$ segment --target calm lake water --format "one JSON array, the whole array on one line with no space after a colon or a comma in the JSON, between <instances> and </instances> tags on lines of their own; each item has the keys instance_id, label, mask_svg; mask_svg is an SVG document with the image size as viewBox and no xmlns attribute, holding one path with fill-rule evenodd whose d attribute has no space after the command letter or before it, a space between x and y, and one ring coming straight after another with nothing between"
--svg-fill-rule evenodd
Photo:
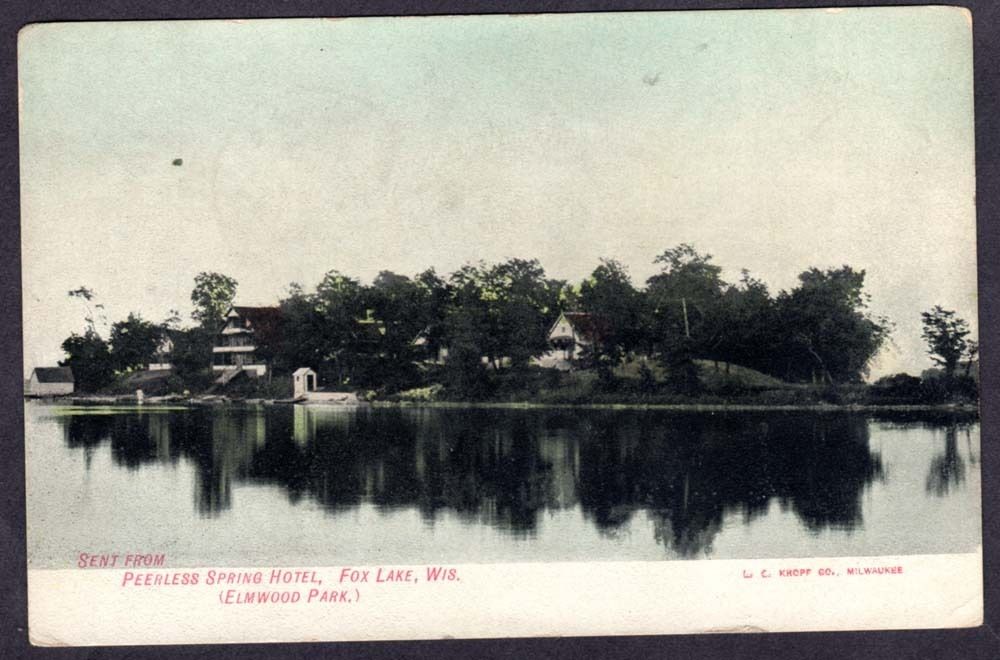
<instances>
[{"instance_id":1,"label":"calm lake water","mask_svg":"<svg viewBox=\"0 0 1000 660\"><path fill-rule=\"evenodd\" d=\"M163 552L170 566L303 565L532 561L657 560L939 553L972 551L981 543L979 422L954 418L804 413L688 413L649 411L359 408L355 410L296 406L175 408L73 407L31 402L26 404L29 565L34 568L71 567L78 552Z\"/></svg>"}]
</instances>

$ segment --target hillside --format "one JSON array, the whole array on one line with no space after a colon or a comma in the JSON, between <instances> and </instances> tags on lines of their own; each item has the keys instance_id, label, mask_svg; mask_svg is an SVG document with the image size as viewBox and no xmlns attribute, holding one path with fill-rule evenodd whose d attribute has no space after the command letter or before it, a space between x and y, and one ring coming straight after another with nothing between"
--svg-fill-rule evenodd
<instances>
[{"instance_id":1,"label":"hillside","mask_svg":"<svg viewBox=\"0 0 1000 660\"><path fill-rule=\"evenodd\" d=\"M797 386L750 368L730 363L696 359L694 361L699 371L699 376L703 386L710 391L726 386L748 389L774 389L793 388ZM641 364L646 364L653 373L658 383L664 380L664 369L657 361L642 361L636 360L616 368L614 372L618 378L639 380Z\"/></svg>"}]
</instances>

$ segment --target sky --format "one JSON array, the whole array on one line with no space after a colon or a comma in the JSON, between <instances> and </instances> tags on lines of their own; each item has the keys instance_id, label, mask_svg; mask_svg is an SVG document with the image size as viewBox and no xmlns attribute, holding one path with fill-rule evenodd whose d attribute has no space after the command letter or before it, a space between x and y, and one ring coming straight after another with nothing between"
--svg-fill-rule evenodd
<instances>
[{"instance_id":1,"label":"sky","mask_svg":"<svg viewBox=\"0 0 1000 660\"><path fill-rule=\"evenodd\" d=\"M732 282L744 267L776 292L794 287L803 269L849 266L866 271L872 311L894 321L893 341L872 364L872 376L931 367L920 334L920 312L940 304L977 325L971 26L967 12L950 7L379 18L45 24L26 27L19 36L20 155L25 372L61 360L61 340L83 327L84 307L66 293L84 284L95 291L111 322L134 312L158 322L176 308L187 317L195 274L218 271L239 280L238 304L275 304L293 281L311 288L332 268L369 282L381 269L412 275L431 266L446 274L468 262L537 257L549 276L579 282L604 258L620 259L639 285L656 272L655 255L682 242L711 254Z\"/></svg>"}]
</instances>

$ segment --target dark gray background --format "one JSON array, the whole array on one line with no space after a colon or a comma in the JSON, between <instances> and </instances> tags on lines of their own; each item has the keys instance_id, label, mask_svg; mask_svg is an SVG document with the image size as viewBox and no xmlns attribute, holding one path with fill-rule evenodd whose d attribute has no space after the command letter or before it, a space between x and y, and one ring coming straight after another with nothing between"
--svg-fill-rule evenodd
<instances>
[{"instance_id":1,"label":"dark gray background","mask_svg":"<svg viewBox=\"0 0 1000 660\"><path fill-rule=\"evenodd\" d=\"M1000 335L1000 283L997 276L1000 259L1000 232L996 219L1000 196L997 166L1000 137L997 72L1000 67L1000 3L990 0L938 3L968 7L974 14L978 246L982 383L982 439L984 558L986 625L975 629L936 631L891 631L871 633L809 633L553 639L514 639L419 642L39 649L29 646L27 638L21 330L18 179L16 31L29 22L78 20L128 20L388 15L402 14L503 13L847 6L913 5L934 3L887 1L709 1L681 0L639 1L603 0L463 2L459 0L350 0L346 1L272 0L178 0L174 1L116 0L5 0L0 7L0 198L0 292L4 314L0 327L0 364L8 365L0 377L0 457L0 572L5 580L0 601L0 657L121 658L143 657L214 658L278 657L397 658L635 658L639 657L790 658L1000 658L1000 626L997 548L1000 542L997 492L994 488L1000 457L997 405L1000 401L1000 354L994 338Z\"/></svg>"}]
</instances>

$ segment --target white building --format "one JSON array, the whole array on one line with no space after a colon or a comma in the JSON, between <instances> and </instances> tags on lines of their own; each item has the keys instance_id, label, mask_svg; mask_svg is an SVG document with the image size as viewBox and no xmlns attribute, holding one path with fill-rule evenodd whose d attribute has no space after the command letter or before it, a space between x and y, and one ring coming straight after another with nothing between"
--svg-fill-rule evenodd
<instances>
[{"instance_id":1,"label":"white building","mask_svg":"<svg viewBox=\"0 0 1000 660\"><path fill-rule=\"evenodd\" d=\"M68 367L38 367L33 370L28 382L25 394L31 396L56 396L73 394L75 385L72 370Z\"/></svg>"},{"instance_id":2,"label":"white building","mask_svg":"<svg viewBox=\"0 0 1000 660\"><path fill-rule=\"evenodd\" d=\"M571 368L573 362L580 359L590 347L606 333L607 325L603 320L591 314L582 312L562 312L552 325L547 336L551 349L532 361L538 366L566 370Z\"/></svg>"},{"instance_id":3,"label":"white building","mask_svg":"<svg viewBox=\"0 0 1000 660\"><path fill-rule=\"evenodd\" d=\"M233 306L226 312L224 325L217 336L213 350L213 371L234 375L241 372L245 372L253 376L263 376L267 374L268 368L267 362L258 351L261 342L276 342L282 315L280 307L259 307Z\"/></svg>"},{"instance_id":4,"label":"white building","mask_svg":"<svg viewBox=\"0 0 1000 660\"><path fill-rule=\"evenodd\" d=\"M293 398L297 399L306 397L309 392L314 392L317 388L317 373L311 369L306 367L302 367L293 372Z\"/></svg>"}]
</instances>

